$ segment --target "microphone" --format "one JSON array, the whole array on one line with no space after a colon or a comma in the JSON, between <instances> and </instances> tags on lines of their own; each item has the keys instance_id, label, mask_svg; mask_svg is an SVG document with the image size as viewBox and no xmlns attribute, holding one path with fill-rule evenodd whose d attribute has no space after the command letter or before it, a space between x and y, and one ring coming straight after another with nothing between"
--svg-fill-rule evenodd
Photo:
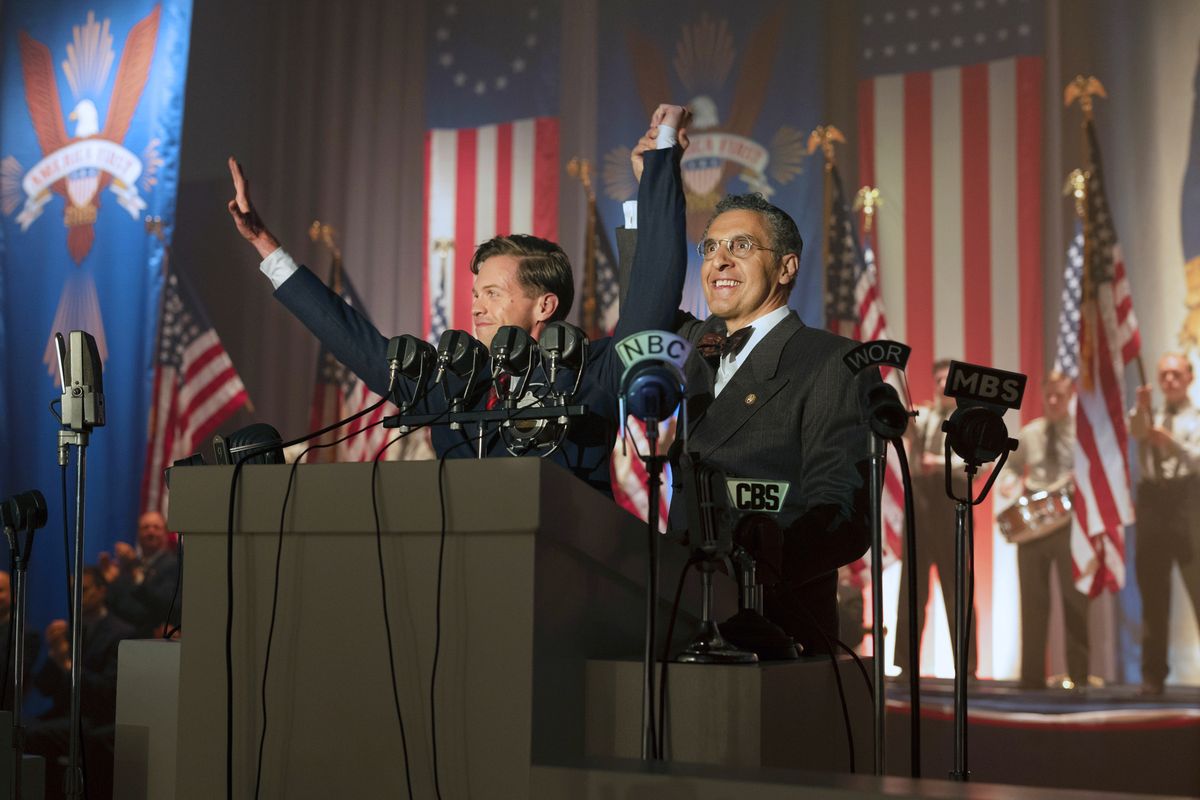
<instances>
[{"instance_id":1,"label":"microphone","mask_svg":"<svg viewBox=\"0 0 1200 800\"><path fill-rule=\"evenodd\" d=\"M39 490L31 490L13 496L0 504L0 521L6 533L10 533L20 530L27 530L32 531L44 527L47 521L47 507L44 497Z\"/></svg>"},{"instance_id":2,"label":"microphone","mask_svg":"<svg viewBox=\"0 0 1200 800\"><path fill-rule=\"evenodd\" d=\"M589 343L588 337L580 328L562 321L556 321L547 325L540 338L539 345L541 352L549 357L549 366L548 370L549 382L553 386L559 369L564 368L582 369L586 350Z\"/></svg>"},{"instance_id":3,"label":"microphone","mask_svg":"<svg viewBox=\"0 0 1200 800\"><path fill-rule=\"evenodd\" d=\"M424 340L410 334L400 336L393 337L388 341L387 358L389 366L389 394L394 390L399 376L403 376L415 383L415 398L423 394L433 365L437 359L437 352L433 346Z\"/></svg>"},{"instance_id":4,"label":"microphone","mask_svg":"<svg viewBox=\"0 0 1200 800\"><path fill-rule=\"evenodd\" d=\"M660 331L646 331L622 339L616 346L618 355L625 368L621 378L618 397L620 408L622 435L626 416L631 414L642 421L657 423L669 418L679 406L684 396L686 385L684 366L692 346L683 338L671 333ZM683 428L686 439L686 419Z\"/></svg>"},{"instance_id":5,"label":"microphone","mask_svg":"<svg viewBox=\"0 0 1200 800\"><path fill-rule=\"evenodd\" d=\"M62 383L61 410L62 427L83 433L105 425L106 418L102 376L102 364L94 337L84 331L76 330L69 333L66 341L61 333L54 334Z\"/></svg>"},{"instance_id":6,"label":"microphone","mask_svg":"<svg viewBox=\"0 0 1200 800\"><path fill-rule=\"evenodd\" d=\"M942 426L948 446L973 469L1018 449L1018 441L1009 437L1003 417L1006 410L1019 410L1027 381L1026 375L952 360L947 375L945 396L955 398L957 408Z\"/></svg>"},{"instance_id":7,"label":"microphone","mask_svg":"<svg viewBox=\"0 0 1200 800\"><path fill-rule=\"evenodd\" d=\"M901 400L896 389L888 383L879 382L871 385L862 399L862 413L872 432L882 439L898 439L903 435L913 414ZM844 363L856 377L871 367L888 366L903 372L912 349L903 343L889 340L875 340L866 342L856 347L843 356Z\"/></svg>"},{"instance_id":8,"label":"microphone","mask_svg":"<svg viewBox=\"0 0 1200 800\"><path fill-rule=\"evenodd\" d=\"M538 356L539 349L537 344L527 331L519 327L510 325L499 328L492 341L490 350L494 371L502 371L518 377L528 372L530 366Z\"/></svg>"},{"instance_id":9,"label":"microphone","mask_svg":"<svg viewBox=\"0 0 1200 800\"><path fill-rule=\"evenodd\" d=\"M488 358L488 352L484 345L464 331L458 330L446 330L441 336L437 349L437 368L434 380L435 384L442 382L447 371L461 378L466 379L477 370L479 365Z\"/></svg>"},{"instance_id":10,"label":"microphone","mask_svg":"<svg viewBox=\"0 0 1200 800\"><path fill-rule=\"evenodd\" d=\"M283 444L280 434L272 425L265 423L253 423L234 432L227 437L214 436L213 443L214 455L216 463L222 465L236 464L241 458L246 457L246 464L283 464L285 461L282 449Z\"/></svg>"}]
</instances>

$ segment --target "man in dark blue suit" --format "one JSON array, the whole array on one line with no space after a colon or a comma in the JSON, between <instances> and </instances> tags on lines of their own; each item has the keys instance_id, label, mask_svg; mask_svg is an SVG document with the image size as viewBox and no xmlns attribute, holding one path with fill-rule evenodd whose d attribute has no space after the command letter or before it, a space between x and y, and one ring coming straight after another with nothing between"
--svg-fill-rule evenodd
<instances>
[{"instance_id":1,"label":"man in dark blue suit","mask_svg":"<svg viewBox=\"0 0 1200 800\"><path fill-rule=\"evenodd\" d=\"M684 219L679 166L682 148L676 145L645 154L645 174L639 193L639 216L653 233L645 236L635 260L631 286L613 336L592 342L575 401L588 407L587 417L573 421L563 443L550 457L599 490L610 493L609 457L617 430L619 380L623 369L612 343L634 332L670 328L681 299L686 263ZM251 204L241 166L231 158L229 162L236 195L227 205L238 229L263 259L261 268L275 286L275 295L341 361L381 396L388 391L387 341L361 313L347 304L306 268L296 265L267 229ZM518 325L537 339L549 323L566 318L573 300L573 280L567 256L557 244L537 237L516 234L496 237L480 245L470 263L474 277L472 315L474 335L487 347L501 325ZM436 425L431 436L438 454L453 457L473 457L477 445L462 432ZM492 377L485 365L462 404L464 409L486 408ZM651 121L682 131L687 112L679 106L662 106ZM445 395L435 390L416 405L419 412L438 413L446 409ZM498 434L492 432L482 447L487 456L501 456L509 452ZM450 381L450 394L463 391L462 382ZM573 382L574 376L565 376L559 386Z\"/></svg>"}]
</instances>

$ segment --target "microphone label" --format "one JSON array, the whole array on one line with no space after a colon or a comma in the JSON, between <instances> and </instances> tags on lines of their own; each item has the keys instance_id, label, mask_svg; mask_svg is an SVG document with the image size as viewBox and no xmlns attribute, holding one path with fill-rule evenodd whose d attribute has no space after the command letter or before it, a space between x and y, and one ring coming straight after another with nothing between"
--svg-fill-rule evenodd
<instances>
[{"instance_id":1,"label":"microphone label","mask_svg":"<svg viewBox=\"0 0 1200 800\"><path fill-rule=\"evenodd\" d=\"M687 340L675 334L663 331L645 331L628 336L616 344L618 355L625 369L638 362L647 360L671 362L682 372L687 358L691 350L691 345Z\"/></svg>"},{"instance_id":2,"label":"microphone label","mask_svg":"<svg viewBox=\"0 0 1200 800\"><path fill-rule=\"evenodd\" d=\"M727 478L726 482L730 505L740 511L754 511L772 513L777 513L781 511L790 486L790 482L737 478Z\"/></svg>"},{"instance_id":3,"label":"microphone label","mask_svg":"<svg viewBox=\"0 0 1200 800\"><path fill-rule=\"evenodd\" d=\"M1020 408L1027 380L1026 375L956 361L952 361L949 368L944 395L960 401L972 401L976 403L1016 410Z\"/></svg>"},{"instance_id":4,"label":"microphone label","mask_svg":"<svg viewBox=\"0 0 1200 800\"><path fill-rule=\"evenodd\" d=\"M844 362L853 374L857 375L868 367L886 365L901 370L905 370L912 348L903 343L890 340L875 340L866 342L849 351L843 358Z\"/></svg>"}]
</instances>

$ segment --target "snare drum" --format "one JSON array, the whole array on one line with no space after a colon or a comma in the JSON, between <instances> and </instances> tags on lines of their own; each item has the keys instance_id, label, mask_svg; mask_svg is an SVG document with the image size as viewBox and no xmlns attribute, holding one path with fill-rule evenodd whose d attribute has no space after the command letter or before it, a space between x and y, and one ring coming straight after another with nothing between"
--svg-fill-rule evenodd
<instances>
[{"instance_id":1,"label":"snare drum","mask_svg":"<svg viewBox=\"0 0 1200 800\"><path fill-rule=\"evenodd\" d=\"M1070 523L1072 508L1073 481L1068 478L1049 488L1025 493L1010 506L997 515L997 522L1001 532L1010 543L1019 544L1035 540L1056 532Z\"/></svg>"}]
</instances>

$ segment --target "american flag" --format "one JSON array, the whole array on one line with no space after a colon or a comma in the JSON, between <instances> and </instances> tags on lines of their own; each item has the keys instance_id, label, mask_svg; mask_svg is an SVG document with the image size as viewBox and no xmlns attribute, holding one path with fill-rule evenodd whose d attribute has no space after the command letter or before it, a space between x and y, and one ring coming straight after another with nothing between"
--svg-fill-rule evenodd
<instances>
[{"instance_id":1,"label":"american flag","mask_svg":"<svg viewBox=\"0 0 1200 800\"><path fill-rule=\"evenodd\" d=\"M381 398L369 390L364 382L336 359L323 345L318 354L316 379L310 417L310 429L315 431L347 418L379 402ZM373 411L318 439L314 444L326 444L345 437L335 446L311 450L305 460L309 463L334 461L347 462L371 461L396 432L380 425L384 417L398 410L390 403L382 403ZM385 460L415 460L433 457L427 432L417 431L389 448L384 455ZM335 261L332 269L331 286L346 303L365 313L365 309L339 262Z\"/></svg>"},{"instance_id":2,"label":"american flag","mask_svg":"<svg viewBox=\"0 0 1200 800\"><path fill-rule=\"evenodd\" d=\"M1128 433L1125 408L1124 367L1139 357L1140 336L1121 252L1105 194L1100 154L1091 120L1086 121L1086 187L1083 207L1084 215L1070 249L1064 280L1064 302L1059 325L1058 368L1077 382L1074 512L1071 543L1076 587L1090 596L1122 588L1125 580L1125 526L1134 522L1128 458Z\"/></svg>"},{"instance_id":3,"label":"american flag","mask_svg":"<svg viewBox=\"0 0 1200 800\"><path fill-rule=\"evenodd\" d=\"M452 0L431 4L429 20L428 115L425 156L425 296L423 326L433 342L445 328L471 330L472 276L468 267L477 245L495 236L521 232L556 241L558 232L559 150L558 95L558 9L553 3L531 2L521 12L479 0Z\"/></svg>"},{"instance_id":4,"label":"american flag","mask_svg":"<svg viewBox=\"0 0 1200 800\"><path fill-rule=\"evenodd\" d=\"M859 180L876 187L885 202L877 221L876 238L880 285L893 337L913 347L907 375L914 402L929 403L933 395L932 361L950 357L1023 373L1038 387L1044 372L1041 225L1045 5L1033 0L866 0L860 5ZM1004 655L992 643L1008 640L993 618L994 584L1015 581L1015 569L994 575L996 541L991 497L975 508L976 597L979 622L980 673L987 676ZM1024 422L1041 415L1041 392L1029 392L1020 413Z\"/></svg>"},{"instance_id":5,"label":"american flag","mask_svg":"<svg viewBox=\"0 0 1200 800\"><path fill-rule=\"evenodd\" d=\"M868 341L889 338L883 302L878 290L878 282L873 250L865 237L861 248L838 169L834 166L829 173L831 203L826 242L826 324L830 330L860 341ZM889 448L883 491L882 516L883 540L883 564L885 568L899 557L904 525L904 500L902 480L898 458L893 449ZM851 565L851 573L860 584L867 574L868 558L863 558ZM893 369L884 371L884 378L902 392L898 377Z\"/></svg>"},{"instance_id":6,"label":"american flag","mask_svg":"<svg viewBox=\"0 0 1200 800\"><path fill-rule=\"evenodd\" d=\"M250 400L247 392L215 330L204 314L193 292L175 272L168 270L164 283L149 424L149 431L141 495L141 509L166 511L167 497L163 471L176 460L193 454L219 426Z\"/></svg>"}]
</instances>

